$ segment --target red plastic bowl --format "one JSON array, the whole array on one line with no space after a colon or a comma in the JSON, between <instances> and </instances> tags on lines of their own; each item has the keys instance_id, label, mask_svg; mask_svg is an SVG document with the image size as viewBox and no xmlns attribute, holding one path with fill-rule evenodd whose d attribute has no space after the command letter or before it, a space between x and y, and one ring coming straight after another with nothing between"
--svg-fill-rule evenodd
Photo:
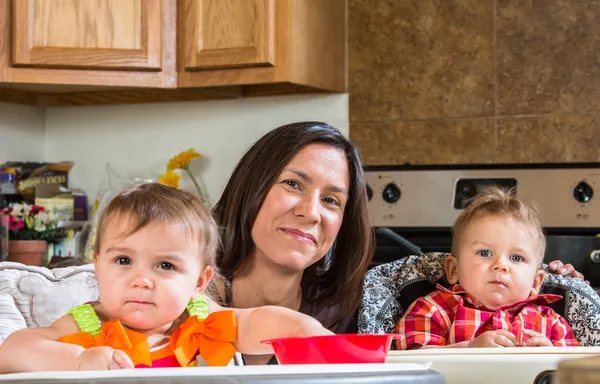
<instances>
[{"instance_id":1,"label":"red plastic bowl","mask_svg":"<svg viewBox=\"0 0 600 384\"><path fill-rule=\"evenodd\" d=\"M399 334L341 334L335 335L273 339L262 342L271 345L279 364L332 364L355 363L384 363L390 347L392 339L398 338Z\"/></svg>"}]
</instances>

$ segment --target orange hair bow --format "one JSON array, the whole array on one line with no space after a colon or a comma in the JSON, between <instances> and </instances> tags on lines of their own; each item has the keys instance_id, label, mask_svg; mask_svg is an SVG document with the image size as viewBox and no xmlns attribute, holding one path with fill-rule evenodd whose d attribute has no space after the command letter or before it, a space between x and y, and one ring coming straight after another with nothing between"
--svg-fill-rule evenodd
<instances>
[{"instance_id":1,"label":"orange hair bow","mask_svg":"<svg viewBox=\"0 0 600 384\"><path fill-rule=\"evenodd\" d=\"M205 320L201 320L196 316L189 317L171 337L170 340L173 347L175 356L182 366L186 366L194 357L197 351L209 366L226 366L235 354L236 350L232 343L237 341L237 329L235 317L233 311L220 311L210 314Z\"/></svg>"},{"instance_id":2,"label":"orange hair bow","mask_svg":"<svg viewBox=\"0 0 600 384\"><path fill-rule=\"evenodd\" d=\"M120 321L116 320L110 320L103 324L101 334L94 336L84 332L80 332L60 337L58 341L79 345L87 349L88 348L107 346L124 351L132 360L134 365L143 364L148 366L152 366L151 356L146 335L130 330L124 328Z\"/></svg>"}]
</instances>

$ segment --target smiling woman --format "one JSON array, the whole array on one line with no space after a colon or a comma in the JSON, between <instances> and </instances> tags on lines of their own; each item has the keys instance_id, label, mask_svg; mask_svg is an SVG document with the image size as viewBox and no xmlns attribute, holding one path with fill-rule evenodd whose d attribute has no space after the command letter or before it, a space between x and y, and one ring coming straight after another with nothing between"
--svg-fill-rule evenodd
<instances>
[{"instance_id":1,"label":"smiling woman","mask_svg":"<svg viewBox=\"0 0 600 384\"><path fill-rule=\"evenodd\" d=\"M362 164L357 147L336 129L324 123L314 122L303 122L280 127L268 133L251 147L237 165L219 201L214 208L214 216L221 230L222 245L217 253L217 268L224 278L214 280L213 296L224 305L243 308L266 305L280 305L311 315L336 333L356 333L356 314L362 294L364 275L371 261L373 250L373 237ZM275 361L268 356L245 356L245 364L262 364Z\"/></svg>"}]
</instances>

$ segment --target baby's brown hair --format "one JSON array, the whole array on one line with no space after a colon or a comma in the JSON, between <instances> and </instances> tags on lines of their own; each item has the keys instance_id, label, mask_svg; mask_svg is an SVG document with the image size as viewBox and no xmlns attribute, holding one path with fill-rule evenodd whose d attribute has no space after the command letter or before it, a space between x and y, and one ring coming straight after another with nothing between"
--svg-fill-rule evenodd
<instances>
[{"instance_id":1,"label":"baby's brown hair","mask_svg":"<svg viewBox=\"0 0 600 384\"><path fill-rule=\"evenodd\" d=\"M513 190L502 189L498 187L492 186L481 191L461 213L456 220L452 229L452 254L457 257L458 243L462 235L466 228L473 220L486 216L502 216L509 217L523 224L529 231L533 239L538 242L540 254L539 255L540 265L542 264L546 247L546 240L540 222L538 214L534 207L527 204L513 193Z\"/></svg>"},{"instance_id":2,"label":"baby's brown hair","mask_svg":"<svg viewBox=\"0 0 600 384\"><path fill-rule=\"evenodd\" d=\"M203 248L202 255L204 264L214 268L219 239L217 226L209 210L198 197L188 192L157 183L148 183L135 186L123 191L113 198L103 211L100 218L94 248L95 255L99 254L103 235L110 219L123 215L134 220L134 224L124 236L128 236L153 223L158 223L178 227L185 235L202 242Z\"/></svg>"}]
</instances>

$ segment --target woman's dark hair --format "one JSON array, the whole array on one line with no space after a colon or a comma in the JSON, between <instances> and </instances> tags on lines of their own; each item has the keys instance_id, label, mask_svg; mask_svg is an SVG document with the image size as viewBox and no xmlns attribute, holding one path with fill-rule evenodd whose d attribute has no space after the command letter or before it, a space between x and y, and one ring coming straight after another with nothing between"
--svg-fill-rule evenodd
<instances>
[{"instance_id":1,"label":"woman's dark hair","mask_svg":"<svg viewBox=\"0 0 600 384\"><path fill-rule=\"evenodd\" d=\"M342 223L330 255L307 268L303 275L303 286L316 289L304 289L303 300L326 305L339 305L339 313L327 326L335 326L354 316L362 297L364 275L372 260L374 243L364 175L360 153L355 145L333 126L319 122L301 122L282 126L266 134L251 147L238 163L220 199L212 211L220 229L222 244L217 253L217 268L229 282L255 247L250 233L256 218L268 192L286 165L305 147L312 144L325 144L343 151L348 162L349 176L349 193Z\"/></svg>"}]
</instances>

